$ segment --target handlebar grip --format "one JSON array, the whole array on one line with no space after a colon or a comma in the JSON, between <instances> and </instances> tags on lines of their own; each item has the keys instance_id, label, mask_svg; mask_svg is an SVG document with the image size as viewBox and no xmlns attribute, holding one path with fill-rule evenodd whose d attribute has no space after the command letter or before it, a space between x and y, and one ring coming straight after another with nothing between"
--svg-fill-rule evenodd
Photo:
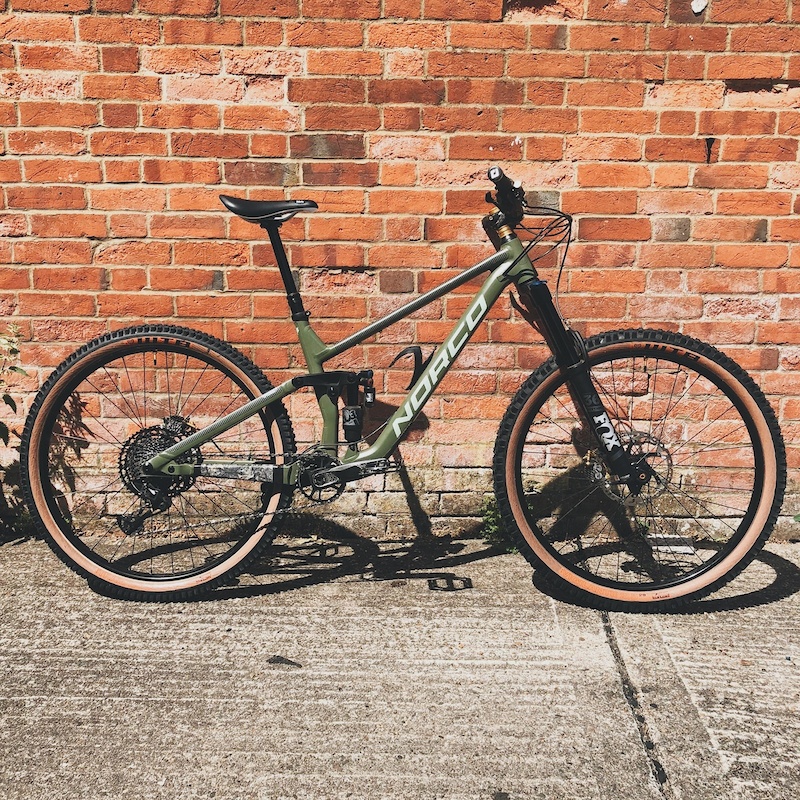
<instances>
[{"instance_id":1,"label":"handlebar grip","mask_svg":"<svg viewBox=\"0 0 800 800\"><path fill-rule=\"evenodd\" d=\"M505 174L501 168L497 166L493 166L489 168L488 175L489 179L494 183L498 191L505 194L514 191L514 186L512 182Z\"/></svg>"},{"instance_id":2,"label":"handlebar grip","mask_svg":"<svg viewBox=\"0 0 800 800\"><path fill-rule=\"evenodd\" d=\"M488 172L488 177L494 184L496 188L496 196L491 199L489 194L487 198L497 206L506 218L508 223L513 227L522 221L524 214L524 204L525 192L521 186L515 186L499 166L491 166Z\"/></svg>"}]
</instances>

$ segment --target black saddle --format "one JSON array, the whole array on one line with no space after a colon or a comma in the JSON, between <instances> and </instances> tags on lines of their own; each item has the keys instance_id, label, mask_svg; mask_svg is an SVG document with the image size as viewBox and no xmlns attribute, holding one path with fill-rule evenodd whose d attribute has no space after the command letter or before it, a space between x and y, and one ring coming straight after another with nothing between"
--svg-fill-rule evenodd
<instances>
[{"instance_id":1,"label":"black saddle","mask_svg":"<svg viewBox=\"0 0 800 800\"><path fill-rule=\"evenodd\" d=\"M231 211L249 222L258 223L282 223L301 211L314 211L318 209L317 202L310 200L253 201L220 194L220 201Z\"/></svg>"}]
</instances>

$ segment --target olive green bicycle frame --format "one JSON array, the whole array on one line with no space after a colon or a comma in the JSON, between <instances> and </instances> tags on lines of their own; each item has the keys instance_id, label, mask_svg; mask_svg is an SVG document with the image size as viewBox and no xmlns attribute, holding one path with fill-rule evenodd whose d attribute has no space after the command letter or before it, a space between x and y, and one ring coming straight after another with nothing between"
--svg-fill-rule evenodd
<instances>
[{"instance_id":1,"label":"olive green bicycle frame","mask_svg":"<svg viewBox=\"0 0 800 800\"><path fill-rule=\"evenodd\" d=\"M373 444L362 451L347 446L341 463L357 465L389 457L506 287L513 282L535 280L538 276L519 239L515 236L507 239L496 252L456 277L431 290L334 345L325 345L314 331L307 317L293 320L309 375L323 374L325 362L347 351L483 273L492 271L442 344L438 347L398 408L390 418ZM289 379L155 456L147 463L151 472L163 472L170 475L181 474L193 468L191 464L176 464L175 460L184 453L203 444L298 390L295 379ZM319 392L318 403L323 423L321 446L336 455L340 447L345 447L339 438L339 415L337 401L326 392ZM297 464L277 468L284 470L283 483L295 483ZM246 460L237 460L237 464L248 465Z\"/></svg>"}]
</instances>

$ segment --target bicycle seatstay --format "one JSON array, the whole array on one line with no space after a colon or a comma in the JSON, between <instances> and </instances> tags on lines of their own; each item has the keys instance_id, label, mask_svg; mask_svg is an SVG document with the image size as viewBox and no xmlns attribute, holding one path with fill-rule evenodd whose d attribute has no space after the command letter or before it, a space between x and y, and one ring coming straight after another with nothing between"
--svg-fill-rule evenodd
<instances>
[{"instance_id":1,"label":"bicycle seatstay","mask_svg":"<svg viewBox=\"0 0 800 800\"><path fill-rule=\"evenodd\" d=\"M281 384L270 391L256 398L204 428L195 432L171 447L163 451L151 459L147 463L152 472L159 472L172 461L195 447L199 446L234 427L272 403L278 402L297 389L291 379ZM178 469L172 470L169 474L179 474L185 471L179 465Z\"/></svg>"}]
</instances>

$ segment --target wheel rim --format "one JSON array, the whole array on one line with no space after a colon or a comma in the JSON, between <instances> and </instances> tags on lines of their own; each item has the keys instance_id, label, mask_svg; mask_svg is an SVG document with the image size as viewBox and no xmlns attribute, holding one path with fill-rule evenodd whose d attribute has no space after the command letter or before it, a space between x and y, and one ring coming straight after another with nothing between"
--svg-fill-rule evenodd
<instances>
[{"instance_id":1,"label":"wheel rim","mask_svg":"<svg viewBox=\"0 0 800 800\"><path fill-rule=\"evenodd\" d=\"M551 569L582 588L611 597L632 599L683 594L715 579L720 566L767 517L762 500L765 470L751 399L742 388L724 385L718 365L674 347L670 358L644 349L632 356L633 345L627 344L592 352L591 363L596 386L634 463L644 457L654 474L637 499L626 488L614 485L603 467L591 435L578 418L561 374L553 372L535 391L521 414L511 444L515 474L507 473L513 511L528 542ZM722 574L732 567L728 561Z\"/></svg>"},{"instance_id":2,"label":"wheel rim","mask_svg":"<svg viewBox=\"0 0 800 800\"><path fill-rule=\"evenodd\" d=\"M40 479L46 511L45 523L59 544L80 566L104 580L132 588L145 584L155 591L193 586L227 572L256 545L282 499L271 487L247 481L222 480L201 476L169 482L158 500L150 499L137 467L152 454L193 429L202 428L262 392L244 372L208 349L177 339L159 343L123 342L78 361L64 377L62 386L42 410L42 436L37 448ZM241 456L282 464L284 443L268 411L245 421L184 457L187 461Z\"/></svg>"}]
</instances>

